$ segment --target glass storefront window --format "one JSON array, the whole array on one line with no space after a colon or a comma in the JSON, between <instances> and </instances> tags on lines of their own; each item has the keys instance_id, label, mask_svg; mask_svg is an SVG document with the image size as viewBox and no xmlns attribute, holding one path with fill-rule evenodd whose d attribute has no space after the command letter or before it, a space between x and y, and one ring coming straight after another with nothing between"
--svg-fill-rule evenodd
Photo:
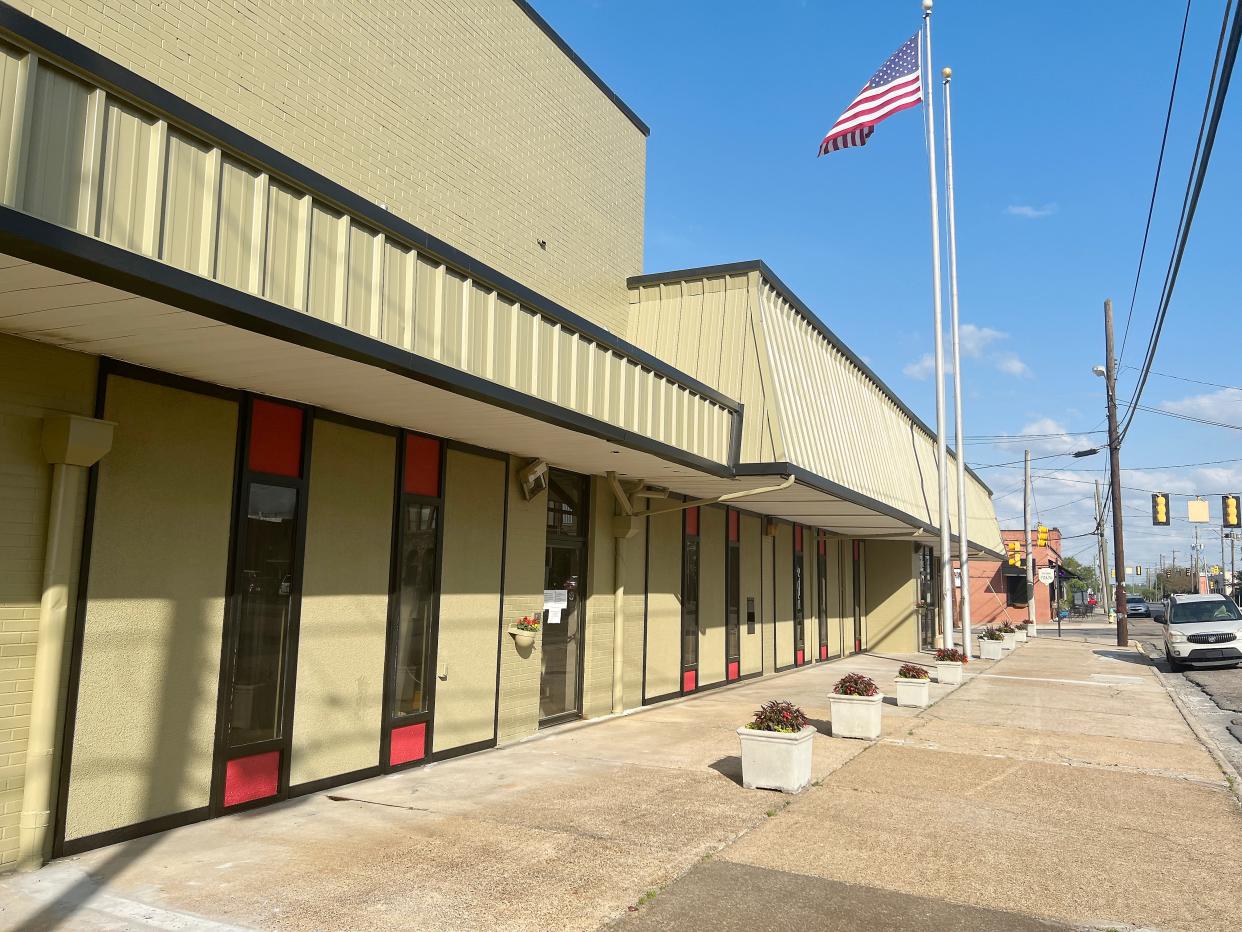
<instances>
[{"instance_id":1,"label":"glass storefront window","mask_svg":"<svg viewBox=\"0 0 1242 932\"><path fill-rule=\"evenodd\" d=\"M587 551L585 510L589 499L589 481L584 477L553 469L550 473L547 506L544 589L550 601L545 603L542 626L540 685L540 721L547 724L576 716L580 710L581 696L582 635L585 629L585 579Z\"/></svg>"},{"instance_id":2,"label":"glass storefront window","mask_svg":"<svg viewBox=\"0 0 1242 932\"><path fill-rule=\"evenodd\" d=\"M242 551L239 555L241 585L230 709L229 746L234 748L281 737L286 651L294 592L293 569L297 532L298 491L291 487L253 482L249 485Z\"/></svg>"},{"instance_id":3,"label":"glass storefront window","mask_svg":"<svg viewBox=\"0 0 1242 932\"><path fill-rule=\"evenodd\" d=\"M429 659L436 591L438 505L407 501L403 507L400 561L400 582L395 691L393 713L398 716L428 711L430 693L429 674Z\"/></svg>"},{"instance_id":4,"label":"glass storefront window","mask_svg":"<svg viewBox=\"0 0 1242 932\"><path fill-rule=\"evenodd\" d=\"M726 661L731 662L740 661L740 547L738 543L730 543L727 547L726 570Z\"/></svg>"},{"instance_id":5,"label":"glass storefront window","mask_svg":"<svg viewBox=\"0 0 1242 932\"><path fill-rule=\"evenodd\" d=\"M687 509L686 514L686 535L684 539L684 553L682 611L683 628L682 633L682 668L688 670L697 668L699 639L699 603L700 539L698 535L698 518L697 509Z\"/></svg>"}]
</instances>

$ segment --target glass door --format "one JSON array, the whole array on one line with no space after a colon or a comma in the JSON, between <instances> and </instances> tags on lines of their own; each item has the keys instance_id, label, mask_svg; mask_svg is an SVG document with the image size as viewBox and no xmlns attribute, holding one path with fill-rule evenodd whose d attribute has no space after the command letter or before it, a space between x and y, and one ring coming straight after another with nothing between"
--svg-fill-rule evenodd
<instances>
[{"instance_id":1,"label":"glass door","mask_svg":"<svg viewBox=\"0 0 1242 932\"><path fill-rule=\"evenodd\" d=\"M795 524L793 538L793 599L794 621L794 663L799 666L805 663L805 625L804 578L803 527Z\"/></svg>"},{"instance_id":2,"label":"glass door","mask_svg":"<svg viewBox=\"0 0 1242 932\"><path fill-rule=\"evenodd\" d=\"M827 537L825 531L817 531L816 580L818 597L817 602L817 617L819 636L819 660L829 660L829 638L827 602L828 591Z\"/></svg>"},{"instance_id":3,"label":"glass door","mask_svg":"<svg viewBox=\"0 0 1242 932\"><path fill-rule=\"evenodd\" d=\"M726 572L725 576L726 594L726 679L730 681L740 679L740 603L741 599L739 513L730 508L727 513L727 523Z\"/></svg>"},{"instance_id":4,"label":"glass door","mask_svg":"<svg viewBox=\"0 0 1242 932\"><path fill-rule=\"evenodd\" d=\"M863 585L863 564L864 554L862 541L855 539L852 543L852 582L854 633L854 653L863 651L863 627L862 620L864 600Z\"/></svg>"},{"instance_id":5,"label":"glass door","mask_svg":"<svg viewBox=\"0 0 1242 932\"><path fill-rule=\"evenodd\" d=\"M550 470L548 491L540 691L540 725L545 726L579 717L581 712L583 631L585 624L587 549L587 514L589 506L589 480L585 477L558 470Z\"/></svg>"},{"instance_id":6,"label":"glass door","mask_svg":"<svg viewBox=\"0 0 1242 932\"><path fill-rule=\"evenodd\" d=\"M918 609L920 640L920 649L925 650L933 649L938 628L937 591L937 569L932 548L924 546L916 546L916 564L918 572Z\"/></svg>"},{"instance_id":7,"label":"glass door","mask_svg":"<svg viewBox=\"0 0 1242 932\"><path fill-rule=\"evenodd\" d=\"M700 555L699 508L694 507L683 510L683 517L682 639L681 660L683 693L693 692L697 687L697 675L699 640L699 589Z\"/></svg>"}]
</instances>

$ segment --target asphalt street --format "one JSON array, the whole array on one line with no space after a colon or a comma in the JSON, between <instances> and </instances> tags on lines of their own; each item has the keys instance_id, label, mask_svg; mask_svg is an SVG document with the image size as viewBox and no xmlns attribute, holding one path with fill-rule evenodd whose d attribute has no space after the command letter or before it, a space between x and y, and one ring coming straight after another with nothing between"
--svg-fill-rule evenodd
<instances>
[{"instance_id":1,"label":"asphalt street","mask_svg":"<svg viewBox=\"0 0 1242 932\"><path fill-rule=\"evenodd\" d=\"M1203 724L1227 732L1237 744L1223 748L1233 760L1242 760L1242 667L1207 669L1188 669L1181 672L1172 671L1165 657L1163 642L1164 629L1162 625L1149 618L1130 618L1129 633L1131 640L1138 642L1174 690L1184 697L1193 700L1203 696L1210 702L1188 702Z\"/></svg>"}]
</instances>

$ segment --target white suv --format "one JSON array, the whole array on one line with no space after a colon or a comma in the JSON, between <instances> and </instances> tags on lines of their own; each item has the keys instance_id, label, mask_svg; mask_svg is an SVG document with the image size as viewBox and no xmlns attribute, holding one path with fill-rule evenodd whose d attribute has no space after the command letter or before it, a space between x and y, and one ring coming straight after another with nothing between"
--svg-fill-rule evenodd
<instances>
[{"instance_id":1,"label":"white suv","mask_svg":"<svg viewBox=\"0 0 1242 932\"><path fill-rule=\"evenodd\" d=\"M1168 598L1164 639L1166 655L1171 667L1176 671L1187 665L1223 666L1242 664L1242 615L1232 599L1218 594L1203 595L1173 595Z\"/></svg>"}]
</instances>

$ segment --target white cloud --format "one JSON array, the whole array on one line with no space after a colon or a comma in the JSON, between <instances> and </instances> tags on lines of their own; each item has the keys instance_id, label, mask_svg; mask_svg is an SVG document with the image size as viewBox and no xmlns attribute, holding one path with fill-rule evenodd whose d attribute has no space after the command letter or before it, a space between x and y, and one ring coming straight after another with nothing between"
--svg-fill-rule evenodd
<instances>
[{"instance_id":1,"label":"white cloud","mask_svg":"<svg viewBox=\"0 0 1242 932\"><path fill-rule=\"evenodd\" d=\"M1009 375L1022 378L1032 378L1033 374L1028 365L1013 352L1004 352L992 357L992 363L997 370Z\"/></svg>"},{"instance_id":2,"label":"white cloud","mask_svg":"<svg viewBox=\"0 0 1242 932\"><path fill-rule=\"evenodd\" d=\"M968 358L985 360L991 367L1007 375L1029 379L1033 374L1028 366L1012 351L989 352L991 345L1009 339L1009 334L992 328L966 323L959 330L961 355ZM907 377L921 381L931 378L935 372L934 355L926 353L919 358L903 367L902 371ZM946 347L946 374L953 372L949 359L951 351Z\"/></svg>"},{"instance_id":3,"label":"white cloud","mask_svg":"<svg viewBox=\"0 0 1242 932\"><path fill-rule=\"evenodd\" d=\"M927 352L917 360L903 367L902 372L910 378L922 381L927 379L933 376L935 372L935 362L933 354Z\"/></svg>"},{"instance_id":4,"label":"white cloud","mask_svg":"<svg viewBox=\"0 0 1242 932\"><path fill-rule=\"evenodd\" d=\"M1006 214L1027 219L1041 219L1049 216L1057 212L1058 206L1054 203L1049 203L1042 206L1026 205L1010 205L1006 207Z\"/></svg>"},{"instance_id":5,"label":"white cloud","mask_svg":"<svg viewBox=\"0 0 1242 932\"><path fill-rule=\"evenodd\" d=\"M973 324L967 323L959 327L960 347L962 354L972 358L980 358L985 350L991 343L1008 338L1008 334L988 327L979 327Z\"/></svg>"},{"instance_id":6,"label":"white cloud","mask_svg":"<svg viewBox=\"0 0 1242 932\"><path fill-rule=\"evenodd\" d=\"M1161 402L1158 407L1165 411L1229 423L1242 425L1242 389L1229 388L1214 392L1197 395L1174 401Z\"/></svg>"}]
</instances>

